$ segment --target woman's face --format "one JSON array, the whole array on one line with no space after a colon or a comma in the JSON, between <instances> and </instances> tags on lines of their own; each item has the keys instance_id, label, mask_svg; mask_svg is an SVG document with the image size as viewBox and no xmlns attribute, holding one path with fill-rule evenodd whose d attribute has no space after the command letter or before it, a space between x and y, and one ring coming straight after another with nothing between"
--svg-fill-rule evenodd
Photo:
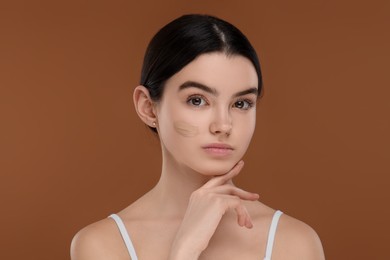
<instances>
[{"instance_id":1,"label":"woman's face","mask_svg":"<svg viewBox=\"0 0 390 260\"><path fill-rule=\"evenodd\" d=\"M222 53L202 54L169 79L166 83L162 99L156 106L158 129L164 156L170 158L177 166L191 169L204 175L221 175L230 170L243 156L247 149L255 129L256 115L256 103L258 92L258 78L253 64L246 57L234 55L229 57Z\"/></svg>"}]
</instances>

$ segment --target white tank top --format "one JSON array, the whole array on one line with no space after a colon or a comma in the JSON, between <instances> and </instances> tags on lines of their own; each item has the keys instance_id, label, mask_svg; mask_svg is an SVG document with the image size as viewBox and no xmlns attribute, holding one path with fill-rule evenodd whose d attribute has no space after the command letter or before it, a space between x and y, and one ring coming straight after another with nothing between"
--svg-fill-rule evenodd
<instances>
[{"instance_id":1,"label":"white tank top","mask_svg":"<svg viewBox=\"0 0 390 260\"><path fill-rule=\"evenodd\" d=\"M138 260L133 244L125 226L121 218L116 214L111 214L109 217L115 220L128 251L131 258L131 260ZM271 224L269 229L265 255L264 260L271 260L273 246L277 227L279 219L283 212L279 210L278 210L274 213Z\"/></svg>"}]
</instances>

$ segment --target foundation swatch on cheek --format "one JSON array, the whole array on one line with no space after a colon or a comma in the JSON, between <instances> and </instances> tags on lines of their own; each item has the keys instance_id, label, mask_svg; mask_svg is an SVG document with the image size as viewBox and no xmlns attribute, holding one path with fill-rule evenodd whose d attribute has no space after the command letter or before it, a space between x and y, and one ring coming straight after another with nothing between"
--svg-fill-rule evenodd
<instances>
[{"instance_id":1,"label":"foundation swatch on cheek","mask_svg":"<svg viewBox=\"0 0 390 260\"><path fill-rule=\"evenodd\" d=\"M198 127L192 125L184 122L175 122L174 125L175 130L180 134L185 137L193 137L197 135L198 133Z\"/></svg>"}]
</instances>

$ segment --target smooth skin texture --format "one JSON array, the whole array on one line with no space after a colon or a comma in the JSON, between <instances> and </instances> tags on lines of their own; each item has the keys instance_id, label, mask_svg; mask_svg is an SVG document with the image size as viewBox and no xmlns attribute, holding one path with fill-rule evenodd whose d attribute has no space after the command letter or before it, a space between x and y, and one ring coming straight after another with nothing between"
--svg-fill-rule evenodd
<instances>
[{"instance_id":1,"label":"smooth skin texture","mask_svg":"<svg viewBox=\"0 0 390 260\"><path fill-rule=\"evenodd\" d=\"M123 220L132 240L139 259L189 259L264 259L268 232L274 210L258 201L259 195L240 189L233 184L232 179L239 174L244 164L241 160L248 147L255 128L256 114L256 98L257 75L250 61L242 56L227 56L222 53L202 54L167 81L162 100L157 103L152 101L146 88L139 85L134 92L134 103L140 119L151 127L155 121L159 135L163 159L161 177L157 185L131 205L118 213ZM130 259L114 220L107 218L89 225L78 232L72 240L71 249L71 260ZM312 228L300 221L284 214L280 218L274 245L272 260L320 260L325 259L320 239ZM217 150L204 148L212 143L227 144L232 148L220 154Z\"/></svg>"}]
</instances>

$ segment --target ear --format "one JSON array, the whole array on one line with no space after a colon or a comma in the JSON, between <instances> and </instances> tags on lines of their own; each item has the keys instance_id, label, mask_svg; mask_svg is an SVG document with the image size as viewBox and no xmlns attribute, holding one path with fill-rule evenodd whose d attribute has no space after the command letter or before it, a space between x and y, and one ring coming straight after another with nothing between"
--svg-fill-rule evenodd
<instances>
[{"instance_id":1,"label":"ear","mask_svg":"<svg viewBox=\"0 0 390 260\"><path fill-rule=\"evenodd\" d=\"M133 95L133 100L135 107L135 109L138 115L144 123L151 127L155 127L157 126L152 124L157 122L156 111L154 105L154 103L150 97L148 89L141 85L140 85L135 88Z\"/></svg>"}]
</instances>

